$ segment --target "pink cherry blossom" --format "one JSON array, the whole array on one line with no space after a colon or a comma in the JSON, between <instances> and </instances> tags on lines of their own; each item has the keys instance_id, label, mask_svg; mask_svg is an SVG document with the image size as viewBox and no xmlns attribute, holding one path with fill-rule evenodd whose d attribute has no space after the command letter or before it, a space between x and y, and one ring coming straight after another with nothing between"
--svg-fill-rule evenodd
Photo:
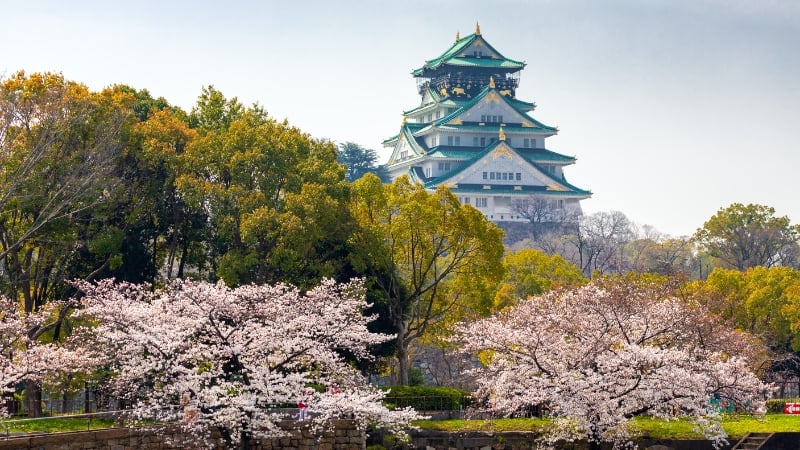
<instances>
[{"instance_id":1,"label":"pink cherry blossom","mask_svg":"<svg viewBox=\"0 0 800 450\"><path fill-rule=\"evenodd\" d=\"M698 304L677 298L661 286L609 280L597 281L575 290L552 292L522 301L515 307L493 317L462 326L460 338L464 351L481 354L489 364L479 370L478 398L485 399L490 410L504 414L512 414L532 405L546 405L555 420L548 437L551 443L559 439L586 439L598 445L602 441L614 442L616 448L631 442L630 417L646 414L662 418L682 416L693 420L709 439L722 442L724 433L719 423L717 407L710 401L715 397L733 402L739 410L754 411L762 407L768 388L752 372L745 356L756 353L748 350L754 343L750 338L716 324L712 316Z\"/></svg>"},{"instance_id":2,"label":"pink cherry blossom","mask_svg":"<svg viewBox=\"0 0 800 450\"><path fill-rule=\"evenodd\" d=\"M178 281L163 289L151 291L149 287L105 280L95 284L81 283L76 284L84 293L82 315L95 321L98 325L85 334L98 353L109 353L115 392L135 402L135 410L143 416L153 416L161 413L178 414L187 409L185 427L200 433L215 426L230 443L284 434L276 423L290 417L279 408L297 404L300 399L306 404L313 424L318 425L335 418L353 418L362 426L375 422L390 428L402 428L417 415L411 410L390 411L381 405L383 393L366 385L366 381L343 357L344 353L360 358L369 358L368 347L389 340L392 336L368 332L366 324L375 318L362 315L365 307L363 279L341 284L328 279L305 293L290 285L250 285L234 288L202 282ZM309 391L308 386L326 386L334 384L343 387L339 394Z\"/></svg>"},{"instance_id":3,"label":"pink cherry blossom","mask_svg":"<svg viewBox=\"0 0 800 450\"><path fill-rule=\"evenodd\" d=\"M90 359L90 354L72 340L55 343L43 343L39 335L51 326L61 310L70 306L63 302L52 302L33 312L26 313L19 302L0 296L0 396L12 393L16 385L24 381L42 382L62 372L69 372L85 370L98 362ZM5 401L0 401L0 417L7 414Z\"/></svg>"}]
</instances>

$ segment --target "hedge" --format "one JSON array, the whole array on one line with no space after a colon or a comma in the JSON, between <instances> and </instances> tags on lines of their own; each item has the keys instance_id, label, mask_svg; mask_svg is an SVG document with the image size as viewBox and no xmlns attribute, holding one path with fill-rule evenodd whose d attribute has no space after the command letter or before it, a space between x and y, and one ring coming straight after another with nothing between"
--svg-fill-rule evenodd
<instances>
[{"instance_id":1,"label":"hedge","mask_svg":"<svg viewBox=\"0 0 800 450\"><path fill-rule=\"evenodd\" d=\"M394 408L399 408L410 406L419 411L446 411L466 409L470 404L472 400L469 392L454 388L448 387L420 386L391 386L380 388L389 392L383 402L387 407Z\"/></svg>"},{"instance_id":2,"label":"hedge","mask_svg":"<svg viewBox=\"0 0 800 450\"><path fill-rule=\"evenodd\" d=\"M800 403L800 398L788 398L784 399L770 399L766 400L766 407L768 413L784 413L784 408L786 403Z\"/></svg>"}]
</instances>

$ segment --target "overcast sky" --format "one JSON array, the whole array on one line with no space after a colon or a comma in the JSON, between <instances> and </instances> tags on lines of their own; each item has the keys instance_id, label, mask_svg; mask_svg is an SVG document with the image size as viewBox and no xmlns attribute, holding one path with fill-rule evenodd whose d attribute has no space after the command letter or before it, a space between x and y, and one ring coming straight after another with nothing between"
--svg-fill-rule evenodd
<instances>
[{"instance_id":1,"label":"overcast sky","mask_svg":"<svg viewBox=\"0 0 800 450\"><path fill-rule=\"evenodd\" d=\"M111 84L126 84L190 110L203 86L211 85L246 104L259 103L278 119L286 119L314 137L356 142L389 158L380 141L398 132L403 112L420 104L411 70L444 52L454 41L456 33L471 34L479 21L483 37L507 57L527 62L516 97L538 104L533 117L561 131L547 142L550 149L579 159L564 172L570 182L595 194L582 203L585 212L620 210L635 222L674 236L691 234L719 209L736 202L768 205L800 223L800 203L797 199L800 157L800 0L671 0L245 1L0 1L0 73L56 71L97 91Z\"/></svg>"}]
</instances>

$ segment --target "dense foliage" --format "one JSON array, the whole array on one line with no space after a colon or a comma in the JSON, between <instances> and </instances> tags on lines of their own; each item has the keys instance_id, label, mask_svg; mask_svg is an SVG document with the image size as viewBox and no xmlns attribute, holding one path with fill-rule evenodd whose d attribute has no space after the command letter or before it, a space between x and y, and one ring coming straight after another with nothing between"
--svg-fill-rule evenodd
<instances>
[{"instance_id":1,"label":"dense foliage","mask_svg":"<svg viewBox=\"0 0 800 450\"><path fill-rule=\"evenodd\" d=\"M598 279L585 286L571 290L554 291L526 300L494 317L463 326L460 344L466 352L482 353L488 365L480 371L478 396L490 410L511 415L530 406L545 405L558 420L549 436L553 442L558 439L586 439L598 445L603 441L622 443L629 441L629 420L636 415L646 414L664 418L682 415L692 418L710 439L720 440L724 436L717 417L717 411L709 399L716 396L736 405L738 410L762 411L768 389L750 370L760 353L755 342L746 335L718 324L711 313L697 304L675 297L668 285L628 279Z\"/></svg>"},{"instance_id":2,"label":"dense foliage","mask_svg":"<svg viewBox=\"0 0 800 450\"><path fill-rule=\"evenodd\" d=\"M128 399L143 417L174 417L182 411L186 414L185 427L199 435L215 427L231 447L254 438L284 434L276 423L290 416L274 407L304 402L313 413L315 422L342 417L354 418L363 428L370 423L391 427L406 425L416 415L406 410L389 411L381 406L382 392L366 385L366 380L343 359L342 350L360 358L369 358L368 347L392 337L369 332L365 326L372 318L362 315L365 306L363 281L338 284L329 279L304 293L289 285L250 285L233 288L205 282L177 281L163 289L152 291L145 286L105 280L95 284L79 283L84 295L80 315L96 321L97 326L87 330L83 340L95 353L94 360L108 365L114 375L111 382L118 397ZM319 393L310 386L328 386L328 390Z\"/></svg>"},{"instance_id":3,"label":"dense foliage","mask_svg":"<svg viewBox=\"0 0 800 450\"><path fill-rule=\"evenodd\" d=\"M416 341L435 331L444 333L454 317L469 317L489 313L492 294L488 291L497 282L502 271L502 232L479 211L468 205L462 205L448 189L440 188L432 193L403 176L390 185L382 184L376 176L367 174L354 183L351 210L359 228L354 236L362 253L354 255L361 266L371 274L377 289L383 294L390 319L396 330L396 353L399 377L397 384L408 385L409 347Z\"/></svg>"},{"instance_id":4,"label":"dense foliage","mask_svg":"<svg viewBox=\"0 0 800 450\"><path fill-rule=\"evenodd\" d=\"M472 397L469 392L459 389L449 387L435 386L390 386L392 387L381 388L387 391L387 395L385 403L395 408L400 407L411 407L415 410L420 411L456 411L468 409L472 401Z\"/></svg>"}]
</instances>

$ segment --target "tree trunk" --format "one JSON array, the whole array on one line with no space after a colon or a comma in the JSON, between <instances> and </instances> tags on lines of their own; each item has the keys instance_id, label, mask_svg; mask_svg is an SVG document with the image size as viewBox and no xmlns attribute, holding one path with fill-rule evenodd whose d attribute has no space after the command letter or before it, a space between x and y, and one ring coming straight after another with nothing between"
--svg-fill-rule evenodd
<instances>
[{"instance_id":1,"label":"tree trunk","mask_svg":"<svg viewBox=\"0 0 800 450\"><path fill-rule=\"evenodd\" d=\"M409 383L409 376L408 349L408 345L405 339L405 331L403 327L399 327L397 334L396 356L398 363L398 377L397 384L401 386L407 386Z\"/></svg>"},{"instance_id":2,"label":"tree trunk","mask_svg":"<svg viewBox=\"0 0 800 450\"><path fill-rule=\"evenodd\" d=\"M26 380L25 383L25 400L29 418L37 418L43 416L42 403L42 395L41 386L34 381Z\"/></svg>"}]
</instances>

